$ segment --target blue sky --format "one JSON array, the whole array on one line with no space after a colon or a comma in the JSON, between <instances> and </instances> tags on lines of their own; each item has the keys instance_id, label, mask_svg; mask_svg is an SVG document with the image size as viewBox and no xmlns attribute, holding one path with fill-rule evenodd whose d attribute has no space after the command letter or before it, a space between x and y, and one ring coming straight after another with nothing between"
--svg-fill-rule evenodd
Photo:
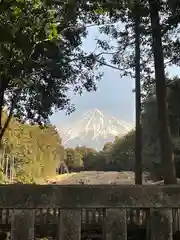
<instances>
[{"instance_id":1,"label":"blue sky","mask_svg":"<svg viewBox=\"0 0 180 240\"><path fill-rule=\"evenodd\" d=\"M88 93L84 92L82 96L77 95L72 97L72 102L76 107L76 111L69 116L66 116L64 112L62 111L55 113L51 118L52 123L56 125L57 127L62 124L70 123L72 122L85 112L93 108L97 108L103 111L112 116L119 118L128 122L133 123L134 121L134 93L132 93L134 86L134 79L130 79L129 77L121 78L118 71L108 67L103 67L104 75L102 79L97 85L97 91ZM89 33L83 44L83 49L89 52L93 51L95 48L95 43L94 38L100 35L96 27L89 28ZM101 38L106 38L105 36L101 36Z\"/></svg>"},{"instance_id":2,"label":"blue sky","mask_svg":"<svg viewBox=\"0 0 180 240\"><path fill-rule=\"evenodd\" d=\"M127 77L121 78L118 71L107 67L103 67L104 75L102 79L97 85L97 91L89 93L84 92L82 96L77 95L72 97L72 102L76 107L76 111L69 116L66 116L64 112L62 111L55 113L51 118L51 122L58 127L71 124L75 120L76 120L85 112L93 108L97 108L114 117L121 119L130 123L134 123L135 119L135 95L131 92L134 88L134 79ZM98 32L98 28L94 27L89 29L89 33L82 46L85 51L90 52L94 51L95 47L95 37L101 37L101 39L107 39L107 37L102 35ZM180 70L176 67L172 68L167 69L171 76L172 75L180 75Z\"/></svg>"}]
</instances>

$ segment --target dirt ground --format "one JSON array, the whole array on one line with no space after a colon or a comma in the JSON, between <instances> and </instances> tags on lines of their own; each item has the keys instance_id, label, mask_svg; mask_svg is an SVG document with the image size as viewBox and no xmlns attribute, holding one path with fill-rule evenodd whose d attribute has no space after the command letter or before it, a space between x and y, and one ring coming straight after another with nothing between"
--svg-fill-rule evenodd
<instances>
[{"instance_id":1,"label":"dirt ground","mask_svg":"<svg viewBox=\"0 0 180 240\"><path fill-rule=\"evenodd\" d=\"M85 172L74 173L59 175L49 178L45 179L45 180L44 184L61 184L65 185L74 184L85 184L89 185L104 184L134 184L134 173L132 172L112 172L94 171L83 171ZM148 181L146 176L144 173L143 182L144 184L148 184L153 182L149 180Z\"/></svg>"}]
</instances>

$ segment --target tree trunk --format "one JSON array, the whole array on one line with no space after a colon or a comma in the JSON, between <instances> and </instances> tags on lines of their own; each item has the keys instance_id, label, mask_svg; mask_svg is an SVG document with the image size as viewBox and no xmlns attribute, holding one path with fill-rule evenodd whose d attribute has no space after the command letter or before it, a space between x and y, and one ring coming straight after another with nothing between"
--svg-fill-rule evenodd
<instances>
[{"instance_id":1,"label":"tree trunk","mask_svg":"<svg viewBox=\"0 0 180 240\"><path fill-rule=\"evenodd\" d=\"M2 78L0 76L0 134L2 131L2 127L3 129L2 124L3 109L4 103L4 96L5 88L4 83ZM3 147L2 138L0 138L0 153L1 163L3 160L4 155L3 152ZM1 166L2 168L3 170L3 166Z\"/></svg>"},{"instance_id":2,"label":"tree trunk","mask_svg":"<svg viewBox=\"0 0 180 240\"><path fill-rule=\"evenodd\" d=\"M141 121L141 94L140 75L140 24L139 5L137 1L135 8L135 12L136 16L135 17L135 30L134 28L135 34L135 84L136 104L136 126L135 145L135 184L142 184L142 140Z\"/></svg>"},{"instance_id":3,"label":"tree trunk","mask_svg":"<svg viewBox=\"0 0 180 240\"><path fill-rule=\"evenodd\" d=\"M3 113L4 99L4 93L5 89L4 84L2 77L0 79L0 133L2 129L2 117Z\"/></svg>"},{"instance_id":4,"label":"tree trunk","mask_svg":"<svg viewBox=\"0 0 180 240\"><path fill-rule=\"evenodd\" d=\"M5 121L4 120L3 128L2 125L2 119L1 120L0 118L1 122L0 135L0 142L2 142L2 140L6 130L7 130L8 127L11 119L13 115L13 112L18 100L19 96L21 92L21 88L16 90L14 98L12 98L11 105L8 115ZM3 104L1 107L2 108L1 111L1 119L2 117L2 113L3 109L4 101ZM5 89L4 87L4 91L5 93ZM4 94L3 95L4 97Z\"/></svg>"},{"instance_id":5,"label":"tree trunk","mask_svg":"<svg viewBox=\"0 0 180 240\"><path fill-rule=\"evenodd\" d=\"M171 137L168 120L168 114L166 94L166 84L165 77L164 60L162 44L161 33L161 29L159 15L159 0L149 0L150 13L151 21L152 33L153 43L152 48L154 56L155 75L156 81L156 92L158 112L159 130L159 136L161 151L161 159L163 170L164 184L176 184L177 182L175 167L173 156L173 151Z\"/></svg>"}]
</instances>

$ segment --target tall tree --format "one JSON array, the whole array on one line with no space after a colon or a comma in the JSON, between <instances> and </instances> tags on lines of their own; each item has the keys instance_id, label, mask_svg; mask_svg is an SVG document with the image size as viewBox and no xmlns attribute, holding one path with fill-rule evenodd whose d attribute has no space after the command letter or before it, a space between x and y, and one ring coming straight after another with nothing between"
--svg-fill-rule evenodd
<instances>
[{"instance_id":1,"label":"tall tree","mask_svg":"<svg viewBox=\"0 0 180 240\"><path fill-rule=\"evenodd\" d=\"M135 28L134 26L135 40L135 84L136 104L136 108L135 106L136 112L136 129L135 148L135 184L142 184L142 140L141 121L141 92L140 71L140 27L141 23L140 10L140 3L138 0L135 4L134 9L135 17L134 15Z\"/></svg>"},{"instance_id":2,"label":"tall tree","mask_svg":"<svg viewBox=\"0 0 180 240\"><path fill-rule=\"evenodd\" d=\"M159 0L149 0L150 13L152 32L153 43L152 48L154 56L154 64L155 70L156 86L157 108L158 112L159 130L159 136L161 151L161 157L163 168L164 184L173 184L177 182L174 159L173 156L173 151L170 131L168 121L167 99L166 98L166 86L165 71L163 51L161 35L161 28L159 16L160 2Z\"/></svg>"}]
</instances>

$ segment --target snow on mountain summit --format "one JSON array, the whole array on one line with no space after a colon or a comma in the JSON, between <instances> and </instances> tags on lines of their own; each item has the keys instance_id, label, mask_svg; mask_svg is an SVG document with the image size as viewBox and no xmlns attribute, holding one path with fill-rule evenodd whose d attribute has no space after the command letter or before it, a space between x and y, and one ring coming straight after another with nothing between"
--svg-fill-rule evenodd
<instances>
[{"instance_id":1,"label":"snow on mountain summit","mask_svg":"<svg viewBox=\"0 0 180 240\"><path fill-rule=\"evenodd\" d=\"M87 111L80 119L80 120L74 123L63 136L63 142L65 146L74 147L78 146L85 145L88 147L98 148L98 149L103 147L103 146L106 142L113 141L115 136L123 136L133 128L133 125L121 120L118 120L114 117L110 117L106 115L101 111L98 109L94 109Z\"/></svg>"}]
</instances>

